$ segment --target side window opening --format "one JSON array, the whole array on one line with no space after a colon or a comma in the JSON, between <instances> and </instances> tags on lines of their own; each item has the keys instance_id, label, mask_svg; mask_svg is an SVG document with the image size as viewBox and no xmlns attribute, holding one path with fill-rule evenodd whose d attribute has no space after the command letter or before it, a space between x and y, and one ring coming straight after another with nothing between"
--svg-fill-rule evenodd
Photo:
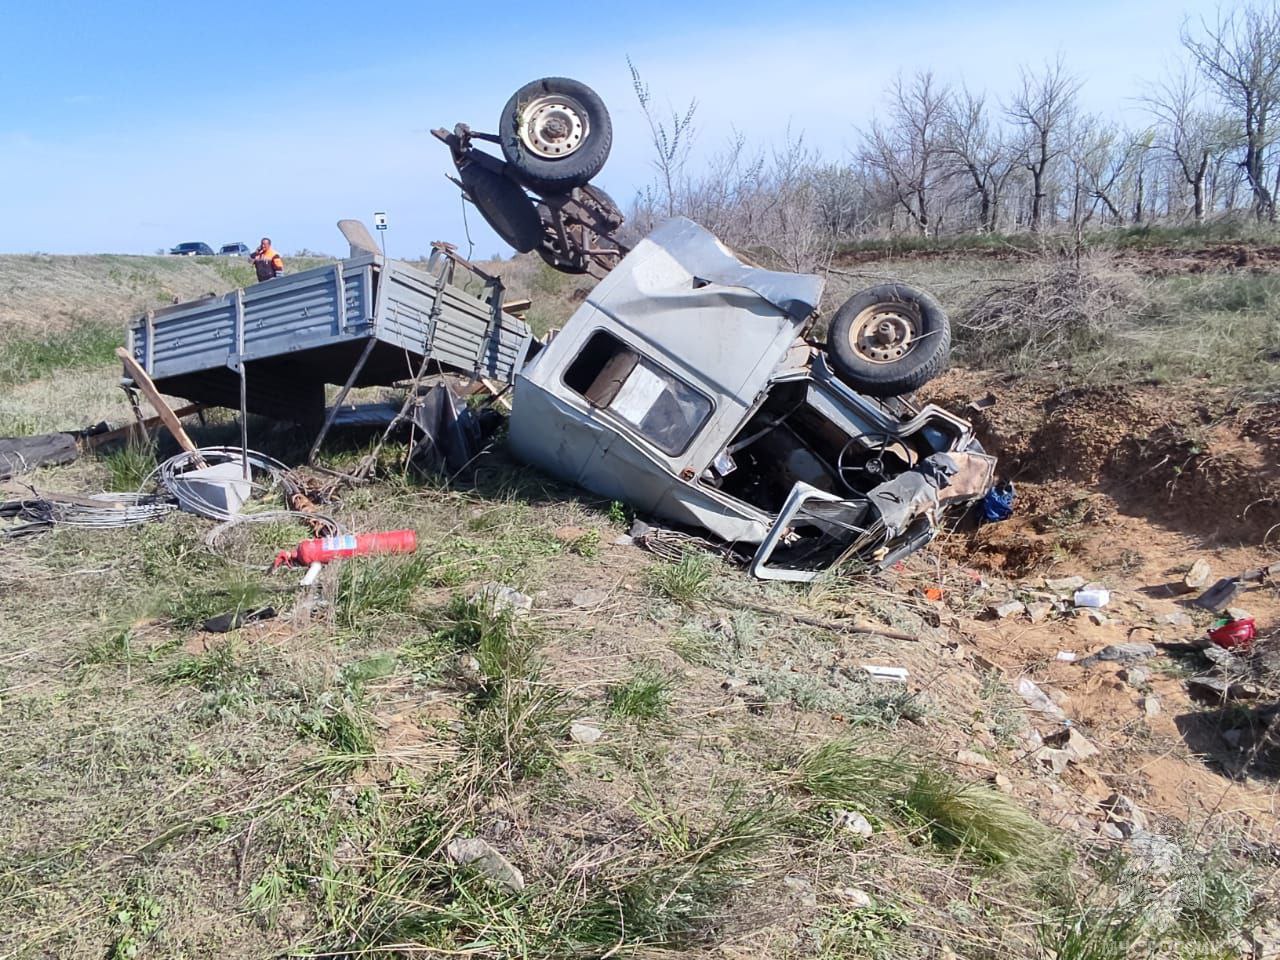
<instances>
[{"instance_id":1,"label":"side window opening","mask_svg":"<svg viewBox=\"0 0 1280 960\"><path fill-rule=\"evenodd\" d=\"M594 333L564 373L564 384L596 406L606 409L631 425L668 455L677 455L685 449L711 414L712 402L691 386L650 361L607 332L601 330Z\"/></svg>"}]
</instances>

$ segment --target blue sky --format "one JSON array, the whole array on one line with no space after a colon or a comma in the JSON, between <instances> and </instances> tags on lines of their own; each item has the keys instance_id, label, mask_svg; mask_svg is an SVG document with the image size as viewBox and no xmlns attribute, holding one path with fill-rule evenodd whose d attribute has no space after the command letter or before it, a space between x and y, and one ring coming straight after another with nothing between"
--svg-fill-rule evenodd
<instances>
[{"instance_id":1,"label":"blue sky","mask_svg":"<svg viewBox=\"0 0 1280 960\"><path fill-rule=\"evenodd\" d=\"M461 120L491 130L506 99L522 82L546 75L570 75L598 89L615 121L615 151L599 182L622 202L649 178L646 137L625 61L632 58L658 98L680 106L698 97L699 149L713 150L735 127L763 146L792 128L833 158L847 153L895 71L928 67L944 78L1003 93L1014 82L1019 62L1039 63L1060 53L1083 81L1087 108L1121 114L1141 84L1178 52L1177 32L1185 16L1213 15L1214 0L1085 0L1056 4L1017 2L702 2L590 3L476 2L288 3L60 2L26 3L4 0L0 20L0 252L145 252L193 239L216 244L270 234L282 250L346 251L334 222L386 210L391 253L416 256L435 238L465 243L463 218L446 151L428 132ZM478 257L504 249L472 212L469 221Z\"/></svg>"}]
</instances>

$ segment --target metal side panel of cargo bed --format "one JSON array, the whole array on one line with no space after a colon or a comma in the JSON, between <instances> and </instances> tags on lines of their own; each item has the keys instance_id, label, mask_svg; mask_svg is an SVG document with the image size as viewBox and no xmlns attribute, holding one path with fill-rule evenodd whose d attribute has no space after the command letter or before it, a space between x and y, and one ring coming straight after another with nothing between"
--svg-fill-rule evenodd
<instances>
[{"instance_id":1,"label":"metal side panel of cargo bed","mask_svg":"<svg viewBox=\"0 0 1280 960\"><path fill-rule=\"evenodd\" d=\"M250 409L264 414L297 417L302 396L313 408L325 384L343 384L363 357L358 386L385 385L410 378L426 356L452 371L509 383L528 355L533 338L527 325L506 313L495 316L489 303L407 263L369 254L275 279L223 295L162 308L132 322L129 332L130 351L163 391L189 399L225 405L238 403L239 362L244 364Z\"/></svg>"}]
</instances>

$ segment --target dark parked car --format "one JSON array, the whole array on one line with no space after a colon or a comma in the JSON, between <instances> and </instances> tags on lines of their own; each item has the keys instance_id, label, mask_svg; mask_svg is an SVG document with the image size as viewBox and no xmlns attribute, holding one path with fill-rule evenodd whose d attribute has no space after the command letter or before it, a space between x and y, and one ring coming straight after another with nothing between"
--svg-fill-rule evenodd
<instances>
[{"instance_id":1,"label":"dark parked car","mask_svg":"<svg viewBox=\"0 0 1280 960\"><path fill-rule=\"evenodd\" d=\"M218 256L247 256L251 252L249 247L245 243L236 242L222 245L218 252Z\"/></svg>"},{"instance_id":2,"label":"dark parked car","mask_svg":"<svg viewBox=\"0 0 1280 960\"><path fill-rule=\"evenodd\" d=\"M213 256L214 252L208 244L197 242L187 242L179 244L170 250L170 255L181 256Z\"/></svg>"}]
</instances>

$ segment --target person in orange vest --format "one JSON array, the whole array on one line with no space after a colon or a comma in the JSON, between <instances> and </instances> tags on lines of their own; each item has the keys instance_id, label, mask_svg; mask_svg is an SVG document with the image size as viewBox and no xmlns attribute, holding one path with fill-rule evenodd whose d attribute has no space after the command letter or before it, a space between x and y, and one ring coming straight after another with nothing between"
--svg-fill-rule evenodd
<instances>
[{"instance_id":1,"label":"person in orange vest","mask_svg":"<svg viewBox=\"0 0 1280 960\"><path fill-rule=\"evenodd\" d=\"M284 266L282 258L272 246L270 238L263 237L258 247L251 255L251 259L255 266L258 280L263 281L271 279L282 274L284 270Z\"/></svg>"}]
</instances>

